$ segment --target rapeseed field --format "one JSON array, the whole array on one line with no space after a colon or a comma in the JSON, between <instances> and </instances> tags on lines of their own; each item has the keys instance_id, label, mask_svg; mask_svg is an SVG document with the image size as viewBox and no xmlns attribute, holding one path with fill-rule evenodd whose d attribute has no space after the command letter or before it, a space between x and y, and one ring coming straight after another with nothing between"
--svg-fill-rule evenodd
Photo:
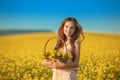
<instances>
[{"instance_id":1,"label":"rapeseed field","mask_svg":"<svg viewBox=\"0 0 120 80\"><path fill-rule=\"evenodd\" d=\"M51 80L52 76L52 70L49 68L45 67L42 65L41 64L42 57L42 53L44 49L44 45L49 38L57 36L57 34L55 33L45 33L40 32L42 33L31 33L21 34L5 35L1 35L0 38L0 80ZM120 80L120 35L118 34L97 33L85 32L85 39L81 44L81 48L80 59L78 75L78 80ZM46 48L49 51L53 49L55 45L56 40L51 40L48 44Z\"/></svg>"}]
</instances>

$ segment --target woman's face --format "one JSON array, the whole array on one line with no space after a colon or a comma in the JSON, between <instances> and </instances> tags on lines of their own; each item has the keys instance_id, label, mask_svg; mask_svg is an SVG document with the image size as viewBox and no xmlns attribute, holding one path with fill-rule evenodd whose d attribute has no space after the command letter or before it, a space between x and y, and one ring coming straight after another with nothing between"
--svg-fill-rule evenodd
<instances>
[{"instance_id":1,"label":"woman's face","mask_svg":"<svg viewBox=\"0 0 120 80\"><path fill-rule=\"evenodd\" d=\"M64 34L68 37L72 36L74 33L76 28L74 23L71 21L67 21L65 24L63 30L64 28Z\"/></svg>"}]
</instances>

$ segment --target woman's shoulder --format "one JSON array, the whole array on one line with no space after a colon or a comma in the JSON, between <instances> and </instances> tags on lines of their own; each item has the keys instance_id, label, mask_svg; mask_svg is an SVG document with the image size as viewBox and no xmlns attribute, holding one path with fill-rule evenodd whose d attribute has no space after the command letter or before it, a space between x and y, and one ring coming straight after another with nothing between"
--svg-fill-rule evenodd
<instances>
[{"instance_id":1,"label":"woman's shoulder","mask_svg":"<svg viewBox=\"0 0 120 80\"><path fill-rule=\"evenodd\" d=\"M80 41L79 40L75 40L75 46L80 46Z\"/></svg>"},{"instance_id":2,"label":"woman's shoulder","mask_svg":"<svg viewBox=\"0 0 120 80\"><path fill-rule=\"evenodd\" d=\"M75 40L75 44L80 44L80 40L76 39L78 40Z\"/></svg>"}]
</instances>

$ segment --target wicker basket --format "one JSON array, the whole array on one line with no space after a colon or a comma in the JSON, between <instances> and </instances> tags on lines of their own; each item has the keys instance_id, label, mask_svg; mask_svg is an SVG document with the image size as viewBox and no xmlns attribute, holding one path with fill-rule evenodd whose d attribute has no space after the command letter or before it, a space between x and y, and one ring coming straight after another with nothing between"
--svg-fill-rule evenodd
<instances>
[{"instance_id":1,"label":"wicker basket","mask_svg":"<svg viewBox=\"0 0 120 80\"><path fill-rule=\"evenodd\" d=\"M52 57L53 60L51 61L56 61L57 59L61 61L62 62L66 63L69 58L70 55L71 57L70 53L68 56L67 52L68 54L66 43L65 45L66 53L62 52L61 53L58 49L58 51L54 51L51 53L52 52L47 52L46 50L47 44L48 44L50 40L57 38L58 37L51 37L53 38L49 38L46 42L44 46L44 56L47 56L46 58L46 59L51 60L51 58L47 57L49 56ZM58 38L59 39L64 42L62 39ZM52 55L51 56L51 54L52 54Z\"/></svg>"}]
</instances>

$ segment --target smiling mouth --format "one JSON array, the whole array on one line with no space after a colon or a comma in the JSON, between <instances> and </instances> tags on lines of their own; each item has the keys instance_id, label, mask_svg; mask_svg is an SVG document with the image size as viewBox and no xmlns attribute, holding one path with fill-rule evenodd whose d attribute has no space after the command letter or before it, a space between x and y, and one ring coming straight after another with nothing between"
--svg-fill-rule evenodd
<instances>
[{"instance_id":1,"label":"smiling mouth","mask_svg":"<svg viewBox=\"0 0 120 80\"><path fill-rule=\"evenodd\" d=\"M69 34L71 33L69 32L65 32Z\"/></svg>"}]
</instances>

